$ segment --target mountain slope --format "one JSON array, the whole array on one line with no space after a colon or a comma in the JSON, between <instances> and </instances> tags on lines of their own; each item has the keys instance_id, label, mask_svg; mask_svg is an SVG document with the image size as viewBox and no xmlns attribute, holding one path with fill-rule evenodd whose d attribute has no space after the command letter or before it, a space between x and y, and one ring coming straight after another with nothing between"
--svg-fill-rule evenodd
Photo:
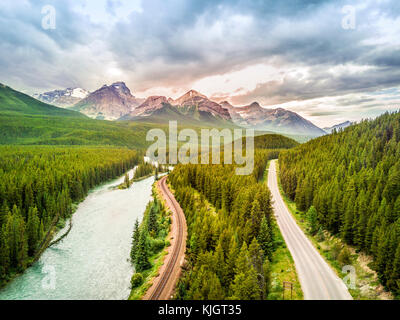
<instances>
[{"instance_id":1,"label":"mountain slope","mask_svg":"<svg viewBox=\"0 0 400 320\"><path fill-rule=\"evenodd\" d=\"M27 145L85 145L108 146L122 146L140 149L152 144L146 141L146 133L154 127L166 129L162 124L121 123L117 122L103 121L91 119L78 112L52 106L39 101L27 95L0 84L0 144Z\"/></svg>"},{"instance_id":2,"label":"mountain slope","mask_svg":"<svg viewBox=\"0 0 400 320\"><path fill-rule=\"evenodd\" d=\"M133 110L128 114L120 118L120 120L131 120L143 122L166 123L171 120L175 120L181 125L192 125L199 126L204 125L208 126L212 125L221 126L235 127L230 118L229 112L218 104L210 100L205 96L193 90L175 100L161 96L152 96L147 98L145 102Z\"/></svg>"},{"instance_id":3,"label":"mountain slope","mask_svg":"<svg viewBox=\"0 0 400 320\"><path fill-rule=\"evenodd\" d=\"M338 130L346 128L353 124L352 122L348 121L344 122L333 126L331 127L327 127L323 128L323 130L330 134L331 133L335 130L338 131Z\"/></svg>"},{"instance_id":4,"label":"mountain slope","mask_svg":"<svg viewBox=\"0 0 400 320\"><path fill-rule=\"evenodd\" d=\"M21 115L32 115L55 116L63 116L70 117L85 118L85 116L77 112L56 107L42 102L2 84L0 84L0 114Z\"/></svg>"},{"instance_id":5,"label":"mountain slope","mask_svg":"<svg viewBox=\"0 0 400 320\"><path fill-rule=\"evenodd\" d=\"M215 116L208 112L198 110L195 106L182 108L178 108L167 103L163 103L155 107L155 109L150 112L141 113L141 114L135 117L135 111L129 115L121 118L120 120L129 120L135 122L158 124L167 124L171 121L177 121L179 126L210 127L208 126L223 127L238 127L230 121L225 120L218 116Z\"/></svg>"},{"instance_id":6,"label":"mountain slope","mask_svg":"<svg viewBox=\"0 0 400 320\"><path fill-rule=\"evenodd\" d=\"M65 107L70 107L87 97L90 93L84 89L80 88L68 88L64 90L56 90L39 94L32 95L33 97L43 102L54 105L60 107L67 108Z\"/></svg>"},{"instance_id":7,"label":"mountain slope","mask_svg":"<svg viewBox=\"0 0 400 320\"><path fill-rule=\"evenodd\" d=\"M338 235L349 244L373 256L374 260L372 267L376 270L382 283L395 292L400 293L400 136L400 112L391 114L387 113L374 120L366 121L352 126L341 132L323 136L281 154L279 159L282 185L285 192L296 203L298 211L306 211L313 205L317 212L317 231L320 226Z\"/></svg>"},{"instance_id":8,"label":"mountain slope","mask_svg":"<svg viewBox=\"0 0 400 320\"><path fill-rule=\"evenodd\" d=\"M228 110L234 122L240 125L253 128L259 130L264 130L273 131L279 133L284 133L305 135L312 136L320 136L327 133L326 132L313 124L296 113L282 108L272 109L267 109L262 107L256 102L246 106L238 107L234 107L226 101L220 104Z\"/></svg>"},{"instance_id":9,"label":"mountain slope","mask_svg":"<svg viewBox=\"0 0 400 320\"><path fill-rule=\"evenodd\" d=\"M71 109L74 110L79 111L92 118L98 119L115 120L120 118L131 112L136 107L140 105L141 101L135 98L123 82L116 82L109 86L105 85L99 89L90 94L72 107Z\"/></svg>"},{"instance_id":10,"label":"mountain slope","mask_svg":"<svg viewBox=\"0 0 400 320\"><path fill-rule=\"evenodd\" d=\"M144 117L152 115L155 111L163 108L164 104L168 104L168 101L166 97L162 96L150 96L139 106L137 107L129 113L120 118L122 119L120 120L126 120L137 117Z\"/></svg>"},{"instance_id":11,"label":"mountain slope","mask_svg":"<svg viewBox=\"0 0 400 320\"><path fill-rule=\"evenodd\" d=\"M210 100L204 95L194 90L191 90L182 96L175 100L170 102L171 105L177 106L180 108L191 107L195 107L201 112L207 112L213 115L229 121L232 119L228 111L219 104L215 102Z\"/></svg>"}]
</instances>

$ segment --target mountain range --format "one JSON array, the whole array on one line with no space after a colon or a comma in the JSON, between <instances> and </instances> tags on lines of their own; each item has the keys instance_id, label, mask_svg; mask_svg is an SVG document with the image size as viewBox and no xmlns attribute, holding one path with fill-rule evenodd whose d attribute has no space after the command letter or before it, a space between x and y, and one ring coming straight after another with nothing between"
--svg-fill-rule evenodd
<instances>
[{"instance_id":1,"label":"mountain range","mask_svg":"<svg viewBox=\"0 0 400 320\"><path fill-rule=\"evenodd\" d=\"M90 94L87 90L80 88L68 88L64 90L56 90L39 94L34 94L33 97L43 102L60 107L66 108L71 106L77 103L88 96Z\"/></svg>"},{"instance_id":2,"label":"mountain range","mask_svg":"<svg viewBox=\"0 0 400 320\"><path fill-rule=\"evenodd\" d=\"M345 121L345 122L335 125L331 127L326 127L322 129L327 132L329 134L333 132L333 130L339 131L338 130L346 128L354 124L354 123L349 121Z\"/></svg>"},{"instance_id":3,"label":"mountain range","mask_svg":"<svg viewBox=\"0 0 400 320\"><path fill-rule=\"evenodd\" d=\"M197 91L191 90L175 100L164 96L151 96L146 99L136 98L131 92L124 82L117 82L110 85L105 85L92 93L80 88L58 90L34 95L38 100L80 112L94 119L111 120L126 120L153 123L167 122L173 119L185 124L231 125L263 131L301 135L314 137L326 134L326 132L298 114L282 108L263 108L257 101L248 105L239 107L231 105L228 101L218 103Z\"/></svg>"}]
</instances>

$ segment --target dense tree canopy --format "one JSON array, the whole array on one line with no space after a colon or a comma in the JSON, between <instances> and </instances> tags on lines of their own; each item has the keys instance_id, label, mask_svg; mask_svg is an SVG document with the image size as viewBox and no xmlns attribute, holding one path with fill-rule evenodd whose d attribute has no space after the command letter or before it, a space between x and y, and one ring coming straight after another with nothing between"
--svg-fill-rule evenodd
<instances>
[{"instance_id":1,"label":"dense tree canopy","mask_svg":"<svg viewBox=\"0 0 400 320\"><path fill-rule=\"evenodd\" d=\"M372 121L364 121L339 132L313 140L294 149L281 153L280 158L280 175L283 188L287 195L296 202L298 209L305 211L314 206L316 211L317 223L336 234L340 234L345 241L374 256L375 267L383 283L392 290L400 293L400 271L399 267L400 241L400 113L387 113Z\"/></svg>"},{"instance_id":2,"label":"dense tree canopy","mask_svg":"<svg viewBox=\"0 0 400 320\"><path fill-rule=\"evenodd\" d=\"M267 161L277 156L276 152L263 151L256 151L254 175L244 176L235 175L235 165L178 165L169 176L169 181L174 188L176 197L185 212L188 228L188 245L187 253L188 265L178 286L177 299L264 299L268 293L269 275L269 266L268 259L271 255L273 244L271 195L266 185L257 182L260 177L260 172L264 172Z\"/></svg>"},{"instance_id":3,"label":"dense tree canopy","mask_svg":"<svg viewBox=\"0 0 400 320\"><path fill-rule=\"evenodd\" d=\"M287 149L295 147L299 145L300 144L296 141L290 138L277 134L267 134L263 135L257 136L254 139L254 148L257 149ZM245 143L246 138L242 139L244 145Z\"/></svg>"}]
</instances>

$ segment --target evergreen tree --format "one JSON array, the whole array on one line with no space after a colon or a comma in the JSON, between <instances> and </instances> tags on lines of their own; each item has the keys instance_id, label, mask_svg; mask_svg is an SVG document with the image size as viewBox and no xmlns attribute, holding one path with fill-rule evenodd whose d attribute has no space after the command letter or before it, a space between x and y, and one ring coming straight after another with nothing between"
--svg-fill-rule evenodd
<instances>
[{"instance_id":1,"label":"evergreen tree","mask_svg":"<svg viewBox=\"0 0 400 320\"><path fill-rule=\"evenodd\" d=\"M398 245L397 248L393 263L392 271L388 283L388 287L399 295L400 295L400 245Z\"/></svg>"},{"instance_id":2,"label":"evergreen tree","mask_svg":"<svg viewBox=\"0 0 400 320\"><path fill-rule=\"evenodd\" d=\"M265 273L263 269L264 263L264 254L260 246L255 238L254 238L249 247L249 253L248 251L250 261L257 275L257 280L262 300L266 299L267 290L266 286Z\"/></svg>"},{"instance_id":3,"label":"evergreen tree","mask_svg":"<svg viewBox=\"0 0 400 320\"><path fill-rule=\"evenodd\" d=\"M313 205L311 206L307 213L307 219L309 232L312 234L316 234L314 233L316 232L318 227L317 222L317 212Z\"/></svg>"},{"instance_id":4,"label":"evergreen tree","mask_svg":"<svg viewBox=\"0 0 400 320\"><path fill-rule=\"evenodd\" d=\"M128 173L126 173L125 176L124 181L126 188L129 188L130 186L130 181Z\"/></svg>"},{"instance_id":5,"label":"evergreen tree","mask_svg":"<svg viewBox=\"0 0 400 320\"><path fill-rule=\"evenodd\" d=\"M35 252L37 244L40 239L40 222L37 213L37 209L35 208L29 208L28 219L27 225L26 227L27 231L28 243L28 252L29 256L33 256Z\"/></svg>"},{"instance_id":6,"label":"evergreen tree","mask_svg":"<svg viewBox=\"0 0 400 320\"><path fill-rule=\"evenodd\" d=\"M151 267L149 260L150 253L149 252L149 247L147 230L143 229L140 233L139 241L136 250L135 262L135 266L136 272L142 272L147 269Z\"/></svg>"},{"instance_id":7,"label":"evergreen tree","mask_svg":"<svg viewBox=\"0 0 400 320\"><path fill-rule=\"evenodd\" d=\"M136 256L137 248L139 243L140 237L139 222L137 218L135 222L134 229L132 239L131 257L131 261L134 263L136 263Z\"/></svg>"},{"instance_id":8,"label":"evergreen tree","mask_svg":"<svg viewBox=\"0 0 400 320\"><path fill-rule=\"evenodd\" d=\"M270 260L272 259L272 255L274 248L273 237L273 233L270 226L267 221L267 218L264 216L261 222L260 230L257 239L266 257Z\"/></svg>"},{"instance_id":9,"label":"evergreen tree","mask_svg":"<svg viewBox=\"0 0 400 320\"><path fill-rule=\"evenodd\" d=\"M242 272L238 273L235 277L234 281L232 285L232 299L237 300L260 300L261 294L260 289L258 285L258 281L256 272L253 266L250 266L246 273Z\"/></svg>"},{"instance_id":10,"label":"evergreen tree","mask_svg":"<svg viewBox=\"0 0 400 320\"><path fill-rule=\"evenodd\" d=\"M157 214L157 210L154 204L150 207L148 219L148 230L150 234L156 235L158 231Z\"/></svg>"}]
</instances>

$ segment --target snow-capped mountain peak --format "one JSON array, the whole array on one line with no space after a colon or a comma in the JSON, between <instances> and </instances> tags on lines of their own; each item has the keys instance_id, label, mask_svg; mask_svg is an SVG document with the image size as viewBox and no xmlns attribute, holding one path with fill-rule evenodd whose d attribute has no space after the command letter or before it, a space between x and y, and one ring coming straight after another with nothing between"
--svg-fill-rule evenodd
<instances>
[{"instance_id":1,"label":"snow-capped mountain peak","mask_svg":"<svg viewBox=\"0 0 400 320\"><path fill-rule=\"evenodd\" d=\"M69 107L75 104L81 100L85 98L90 94L87 90L80 88L69 88L62 90L56 90L47 92L40 94L34 94L33 97L43 102L54 105L60 107Z\"/></svg>"}]
</instances>

